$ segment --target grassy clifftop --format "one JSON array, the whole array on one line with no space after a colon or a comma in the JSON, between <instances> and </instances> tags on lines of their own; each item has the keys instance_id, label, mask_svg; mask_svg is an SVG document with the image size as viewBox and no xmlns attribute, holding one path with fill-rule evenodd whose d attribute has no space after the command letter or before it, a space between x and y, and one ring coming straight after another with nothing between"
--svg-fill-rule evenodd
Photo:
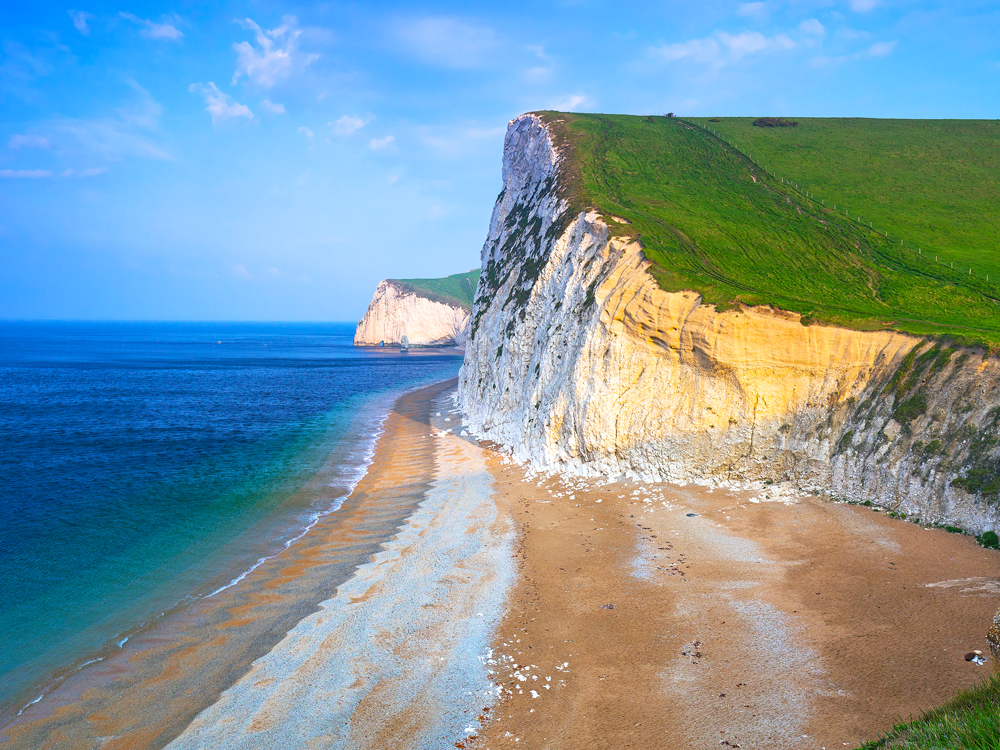
<instances>
[{"instance_id":1,"label":"grassy clifftop","mask_svg":"<svg viewBox=\"0 0 1000 750\"><path fill-rule=\"evenodd\" d=\"M481 270L476 269L470 272L452 275L444 278L430 279L388 279L392 282L422 297L447 304L460 306L471 311L473 301Z\"/></svg>"},{"instance_id":2,"label":"grassy clifftop","mask_svg":"<svg viewBox=\"0 0 1000 750\"><path fill-rule=\"evenodd\" d=\"M797 118L797 127L753 127L753 118L691 118L691 122L710 128L761 164L816 194L817 198L840 206L904 238L947 261L987 272L991 269L1000 277L1000 121L966 120L913 120L842 118Z\"/></svg>"},{"instance_id":3,"label":"grassy clifftop","mask_svg":"<svg viewBox=\"0 0 1000 750\"><path fill-rule=\"evenodd\" d=\"M694 289L711 304L772 304L822 322L867 329L892 328L916 334L963 336L1000 345L1000 268L1000 249L994 250L1000 198L996 145L1000 122L943 121L801 120L796 128L755 128L747 118L712 122L653 117L541 113L567 152L565 191L576 208L593 206L606 215L625 218L628 224L612 224L615 232L637 236L654 266L652 273L665 290Z\"/></svg>"}]
</instances>

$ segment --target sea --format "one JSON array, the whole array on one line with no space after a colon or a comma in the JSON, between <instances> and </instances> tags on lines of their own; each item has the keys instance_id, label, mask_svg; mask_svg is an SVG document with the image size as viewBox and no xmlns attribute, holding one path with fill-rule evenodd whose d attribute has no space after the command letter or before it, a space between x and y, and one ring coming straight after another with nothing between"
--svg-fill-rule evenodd
<instances>
[{"instance_id":1,"label":"sea","mask_svg":"<svg viewBox=\"0 0 1000 750\"><path fill-rule=\"evenodd\" d=\"M334 513L364 473L386 414L404 391L457 376L462 354L453 349L354 348L354 323L220 323L0 322L0 716L11 717L68 676L116 652L131 635L197 600L218 594L299 538L324 515Z\"/></svg>"}]
</instances>

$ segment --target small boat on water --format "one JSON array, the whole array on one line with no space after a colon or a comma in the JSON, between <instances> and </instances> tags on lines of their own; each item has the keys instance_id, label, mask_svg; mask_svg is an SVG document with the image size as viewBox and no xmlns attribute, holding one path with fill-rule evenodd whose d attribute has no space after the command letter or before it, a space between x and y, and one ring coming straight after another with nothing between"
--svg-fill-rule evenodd
<instances>
[{"instance_id":1,"label":"small boat on water","mask_svg":"<svg viewBox=\"0 0 1000 750\"><path fill-rule=\"evenodd\" d=\"M401 351L408 351L409 347L409 342L408 338L405 334L401 336L400 347Z\"/></svg>"}]
</instances>

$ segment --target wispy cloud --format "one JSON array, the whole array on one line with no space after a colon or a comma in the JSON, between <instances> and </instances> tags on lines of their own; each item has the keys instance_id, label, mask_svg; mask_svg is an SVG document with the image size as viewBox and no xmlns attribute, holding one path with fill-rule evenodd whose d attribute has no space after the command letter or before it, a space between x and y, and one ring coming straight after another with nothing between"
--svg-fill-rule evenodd
<instances>
[{"instance_id":1,"label":"wispy cloud","mask_svg":"<svg viewBox=\"0 0 1000 750\"><path fill-rule=\"evenodd\" d=\"M760 21L765 21L778 6L777 2L749 2L741 3L737 6L736 15L740 17L751 18Z\"/></svg>"},{"instance_id":2,"label":"wispy cloud","mask_svg":"<svg viewBox=\"0 0 1000 750\"><path fill-rule=\"evenodd\" d=\"M849 6L854 12L863 13L871 11L879 4L877 0L849 0Z\"/></svg>"},{"instance_id":3,"label":"wispy cloud","mask_svg":"<svg viewBox=\"0 0 1000 750\"><path fill-rule=\"evenodd\" d=\"M95 154L112 161L133 156L143 158L169 160L175 158L155 141L154 137L158 130L162 108L144 88L134 81L129 81L128 85L138 94L138 99L125 106L117 108L114 116L93 119L73 118L54 120L48 126L51 131L76 141L85 152ZM64 138L55 138L60 142Z\"/></svg>"},{"instance_id":4,"label":"wispy cloud","mask_svg":"<svg viewBox=\"0 0 1000 750\"><path fill-rule=\"evenodd\" d=\"M220 91L214 82L206 83L194 83L189 86L189 92L202 94L206 104L206 110L210 113L213 124L236 118L246 118L251 121L254 116L250 109L245 105L234 101L230 95Z\"/></svg>"},{"instance_id":5,"label":"wispy cloud","mask_svg":"<svg viewBox=\"0 0 1000 750\"><path fill-rule=\"evenodd\" d=\"M94 15L83 11L73 10L69 10L68 13L76 30L81 34L85 36L89 35L90 31L88 24L88 21L94 18Z\"/></svg>"},{"instance_id":6,"label":"wispy cloud","mask_svg":"<svg viewBox=\"0 0 1000 750\"><path fill-rule=\"evenodd\" d=\"M33 50L12 39L4 39L3 44L3 59L0 63L0 96L6 93L15 93L30 99L32 92L31 85L39 78L48 74L52 71L58 51L50 47L40 46Z\"/></svg>"},{"instance_id":7,"label":"wispy cloud","mask_svg":"<svg viewBox=\"0 0 1000 750\"><path fill-rule=\"evenodd\" d=\"M98 167L81 170L67 169L60 173L60 176L65 177L70 177L85 178L97 176L105 173L108 171L107 167Z\"/></svg>"},{"instance_id":8,"label":"wispy cloud","mask_svg":"<svg viewBox=\"0 0 1000 750\"><path fill-rule=\"evenodd\" d=\"M265 110L272 114L282 114L286 112L286 108L281 103L273 103L269 100L265 99L261 103Z\"/></svg>"},{"instance_id":9,"label":"wispy cloud","mask_svg":"<svg viewBox=\"0 0 1000 750\"><path fill-rule=\"evenodd\" d=\"M29 148L38 148L47 149L50 145L49 140L45 137L34 135L18 135L11 136L8 143L8 147L12 149Z\"/></svg>"},{"instance_id":10,"label":"wispy cloud","mask_svg":"<svg viewBox=\"0 0 1000 750\"><path fill-rule=\"evenodd\" d=\"M399 19L392 24L392 35L404 50L426 63L454 69L469 69L480 68L496 61L504 45L502 37L491 27L469 23L455 18L424 18L420 19Z\"/></svg>"},{"instance_id":11,"label":"wispy cloud","mask_svg":"<svg viewBox=\"0 0 1000 750\"><path fill-rule=\"evenodd\" d=\"M434 129L427 128L418 133L418 137L421 143L442 159L450 159L467 158L472 152L486 148L493 149L502 144L504 135L506 131L506 127L449 127Z\"/></svg>"},{"instance_id":12,"label":"wispy cloud","mask_svg":"<svg viewBox=\"0 0 1000 750\"><path fill-rule=\"evenodd\" d=\"M812 18L803 21L800 23L798 29L805 33L812 36L821 37L825 35L826 29L818 19Z\"/></svg>"},{"instance_id":13,"label":"wispy cloud","mask_svg":"<svg viewBox=\"0 0 1000 750\"><path fill-rule=\"evenodd\" d=\"M746 31L736 34L719 31L708 37L676 43L666 44L648 49L648 54L653 59L667 64L683 60L706 64L717 67L735 63L750 55L787 51L797 47L796 41L786 34L767 36L755 31Z\"/></svg>"},{"instance_id":14,"label":"wispy cloud","mask_svg":"<svg viewBox=\"0 0 1000 750\"><path fill-rule=\"evenodd\" d=\"M377 139L374 138L369 141L369 147L373 150L383 150L392 145L395 141L395 137L392 135L388 135L384 137Z\"/></svg>"},{"instance_id":15,"label":"wispy cloud","mask_svg":"<svg viewBox=\"0 0 1000 750\"><path fill-rule=\"evenodd\" d=\"M298 54L298 39L303 32L295 27L297 22L294 17L284 17L282 26L269 30L263 30L256 22L248 18L239 22L244 29L255 31L256 48L246 41L232 45L237 54L237 63L232 82L235 85L243 75L249 80L265 88L272 88L279 80L289 76L297 64L304 67L319 57L314 54L304 55Z\"/></svg>"},{"instance_id":16,"label":"wispy cloud","mask_svg":"<svg viewBox=\"0 0 1000 750\"><path fill-rule=\"evenodd\" d=\"M297 133L302 136L306 137L308 140L312 141L314 137L314 132L307 127L301 126L297 128Z\"/></svg>"},{"instance_id":17,"label":"wispy cloud","mask_svg":"<svg viewBox=\"0 0 1000 750\"><path fill-rule=\"evenodd\" d=\"M184 36L182 32L173 25L181 20L179 16L172 16L166 17L163 23L157 23L147 19L143 19L131 13L122 11L119 14L122 18L133 22L141 26L140 35L153 39L163 39L173 41L178 41ZM167 22L168 19L174 23Z\"/></svg>"},{"instance_id":18,"label":"wispy cloud","mask_svg":"<svg viewBox=\"0 0 1000 750\"><path fill-rule=\"evenodd\" d=\"M818 67L838 65L843 63L867 59L880 58L885 57L893 53L899 41L894 40L887 42L875 42L863 50L850 54L845 55L828 57L824 56L818 56L812 60L813 65Z\"/></svg>"},{"instance_id":19,"label":"wispy cloud","mask_svg":"<svg viewBox=\"0 0 1000 750\"><path fill-rule=\"evenodd\" d=\"M552 110L568 112L578 111L582 107L591 105L590 97L580 94L574 94L550 102L547 108Z\"/></svg>"},{"instance_id":20,"label":"wispy cloud","mask_svg":"<svg viewBox=\"0 0 1000 750\"><path fill-rule=\"evenodd\" d=\"M232 275L237 278L247 280L251 280L254 278L244 264L234 264L231 268Z\"/></svg>"},{"instance_id":21,"label":"wispy cloud","mask_svg":"<svg viewBox=\"0 0 1000 750\"><path fill-rule=\"evenodd\" d=\"M11 178L34 179L47 178L52 176L52 172L48 170L20 170L4 169L0 171L0 177L5 178Z\"/></svg>"},{"instance_id":22,"label":"wispy cloud","mask_svg":"<svg viewBox=\"0 0 1000 750\"><path fill-rule=\"evenodd\" d=\"M348 136L356 132L365 126L365 121L359 117L348 115L344 115L337 120L327 124L332 128L334 133L341 136Z\"/></svg>"}]
</instances>

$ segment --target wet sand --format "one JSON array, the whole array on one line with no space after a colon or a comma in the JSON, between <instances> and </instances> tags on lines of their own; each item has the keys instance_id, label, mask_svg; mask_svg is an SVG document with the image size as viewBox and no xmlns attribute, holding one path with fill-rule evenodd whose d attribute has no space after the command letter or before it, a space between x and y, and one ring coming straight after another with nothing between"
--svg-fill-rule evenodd
<instances>
[{"instance_id":1,"label":"wet sand","mask_svg":"<svg viewBox=\"0 0 1000 750\"><path fill-rule=\"evenodd\" d=\"M864 508L804 497L791 502L751 502L756 493L664 485L610 484L561 478L526 478L523 470L495 453L490 460L499 500L517 519L519 582L494 644L504 699L490 710L490 720L471 748L665 747L818 748L855 747L902 719L939 704L987 676L992 669L963 661L967 651L986 648L985 633L1000 602L1000 554L980 548L972 538L928 529Z\"/></svg>"},{"instance_id":2,"label":"wet sand","mask_svg":"<svg viewBox=\"0 0 1000 750\"><path fill-rule=\"evenodd\" d=\"M153 628L133 635L122 651L69 677L43 700L24 711L20 718L0 732L0 746L7 748L72 750L98 747L116 749L162 748L179 734L195 716L249 670L252 662L270 651L295 625L311 614L390 540L423 501L435 478L435 443L429 418L438 400L455 384L452 380L407 394L399 400L387 418L370 470L338 511L324 518L294 546L261 566L239 584L159 620Z\"/></svg>"}]
</instances>

